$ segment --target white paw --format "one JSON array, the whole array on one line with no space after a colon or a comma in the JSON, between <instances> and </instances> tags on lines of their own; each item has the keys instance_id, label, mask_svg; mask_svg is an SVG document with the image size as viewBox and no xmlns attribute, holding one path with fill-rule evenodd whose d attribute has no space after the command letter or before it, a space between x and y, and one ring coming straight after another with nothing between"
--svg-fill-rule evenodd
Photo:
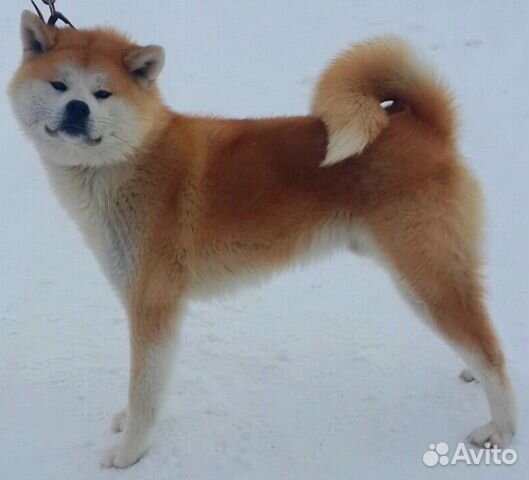
<instances>
[{"instance_id":1,"label":"white paw","mask_svg":"<svg viewBox=\"0 0 529 480\"><path fill-rule=\"evenodd\" d=\"M469 369L464 369L459 376L462 380L469 383L472 382L477 381L473 374L472 373Z\"/></svg>"},{"instance_id":2,"label":"white paw","mask_svg":"<svg viewBox=\"0 0 529 480\"><path fill-rule=\"evenodd\" d=\"M475 430L467 437L467 441L477 446L484 447L487 443L492 447L497 447L502 449L508 446L513 436L513 430L502 430L493 422L489 422L489 423Z\"/></svg>"},{"instance_id":3,"label":"white paw","mask_svg":"<svg viewBox=\"0 0 529 480\"><path fill-rule=\"evenodd\" d=\"M122 432L125 428L126 423L127 419L127 409L125 408L116 414L112 419L111 424L111 428L113 432L117 433Z\"/></svg>"},{"instance_id":4,"label":"white paw","mask_svg":"<svg viewBox=\"0 0 529 480\"><path fill-rule=\"evenodd\" d=\"M138 462L145 453L146 453L147 449L129 449L125 448L120 443L106 450L100 463L103 468L126 468L131 466Z\"/></svg>"}]
</instances>

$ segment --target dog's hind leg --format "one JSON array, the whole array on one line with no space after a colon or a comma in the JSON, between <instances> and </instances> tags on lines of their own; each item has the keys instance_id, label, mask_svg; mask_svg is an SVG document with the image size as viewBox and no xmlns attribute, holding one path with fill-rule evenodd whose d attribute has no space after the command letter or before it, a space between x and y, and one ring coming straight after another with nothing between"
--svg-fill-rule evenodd
<instances>
[{"instance_id":1,"label":"dog's hind leg","mask_svg":"<svg viewBox=\"0 0 529 480\"><path fill-rule=\"evenodd\" d=\"M516 405L514 393L506 371L504 356L485 308L479 272L479 251L477 230L471 209L470 216L461 215L467 208L450 200L445 205L437 203L433 211L428 210L422 203L419 207L411 205L398 209L405 214L385 214L372 223L371 228L382 257L394 275L401 290L417 312L438 332L444 337L462 358L483 387L489 404L491 421L470 434L469 441L479 445L491 444L502 448L509 443L516 427Z\"/></svg>"},{"instance_id":2,"label":"dog's hind leg","mask_svg":"<svg viewBox=\"0 0 529 480\"><path fill-rule=\"evenodd\" d=\"M477 287L473 285L457 285L457 279L449 276L439 280L439 284L433 288L439 290L432 296L421 286L413 287L424 302L424 310L421 315L448 341L471 369L470 371L465 370L464 381L479 380L485 390L491 415L491 421L486 425L472 432L467 439L473 443L482 446L488 442L501 448L509 444L516 427L516 408L514 394L506 371L504 356L485 309ZM428 280L416 279L414 283L423 281L427 284Z\"/></svg>"},{"instance_id":3,"label":"dog's hind leg","mask_svg":"<svg viewBox=\"0 0 529 480\"><path fill-rule=\"evenodd\" d=\"M428 325L432 326L432 321L423 301L410 289L404 277L398 278L394 271L392 271L395 283L402 297L421 319L425 320ZM470 383L477 381L477 380L470 368L465 368L460 372L459 377L463 382ZM378 258L376 254L374 258Z\"/></svg>"}]
</instances>

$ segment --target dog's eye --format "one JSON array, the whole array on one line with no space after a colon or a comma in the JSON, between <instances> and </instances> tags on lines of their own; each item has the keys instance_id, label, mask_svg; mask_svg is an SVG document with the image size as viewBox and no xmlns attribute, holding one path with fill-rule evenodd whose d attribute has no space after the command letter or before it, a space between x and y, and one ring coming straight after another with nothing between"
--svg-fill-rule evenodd
<instances>
[{"instance_id":1,"label":"dog's eye","mask_svg":"<svg viewBox=\"0 0 529 480\"><path fill-rule=\"evenodd\" d=\"M67 90L69 88L63 82L57 81L53 81L49 83L51 84L51 85L55 90L63 92Z\"/></svg>"},{"instance_id":2,"label":"dog's eye","mask_svg":"<svg viewBox=\"0 0 529 480\"><path fill-rule=\"evenodd\" d=\"M94 95L97 99L105 99L109 98L112 94L111 92L104 90L99 90L95 92Z\"/></svg>"}]
</instances>

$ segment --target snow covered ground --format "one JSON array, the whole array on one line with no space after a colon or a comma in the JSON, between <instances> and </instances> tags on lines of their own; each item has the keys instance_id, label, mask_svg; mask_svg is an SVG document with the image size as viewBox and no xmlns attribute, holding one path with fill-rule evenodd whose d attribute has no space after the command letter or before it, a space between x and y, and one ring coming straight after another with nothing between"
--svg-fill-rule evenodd
<instances>
[{"instance_id":1,"label":"snow covered ground","mask_svg":"<svg viewBox=\"0 0 529 480\"><path fill-rule=\"evenodd\" d=\"M525 478L529 467L528 389L529 331L529 184L528 7L527 0L443 0L355 1L351 0L187 1L59 0L58 5L76 25L115 24L143 43L159 43L167 47L167 66L160 81L167 101L178 110L237 116L261 116L306 113L314 78L329 59L348 43L388 31L400 34L422 49L442 69L461 103L462 149L484 185L488 206L489 305L504 343L520 401L521 425L513 445L520 458L515 466L424 466L421 459L429 444L445 440L453 449L469 431L488 420L485 399L478 384L464 385L457 377L462 364L443 343L416 320L394 291L386 274L369 261L343 253L317 265L282 274L266 285L216 302L195 304L189 310L168 402L151 451L141 462L126 472L101 470L98 465L101 450L114 440L109 430L110 417L125 403L128 365L127 330L122 311L75 229L52 196L38 158L13 121L5 96L0 96L0 165L0 478L8 480L181 479L422 479ZM6 1L0 18L2 62L0 84L5 85L20 59L19 14L29 1Z\"/></svg>"}]
</instances>

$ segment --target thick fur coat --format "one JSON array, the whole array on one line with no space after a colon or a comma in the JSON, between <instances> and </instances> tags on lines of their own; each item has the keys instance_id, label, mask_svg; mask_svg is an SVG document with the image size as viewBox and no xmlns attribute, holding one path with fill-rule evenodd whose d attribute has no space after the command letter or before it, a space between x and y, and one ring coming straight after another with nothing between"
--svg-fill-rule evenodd
<instances>
[{"instance_id":1,"label":"thick fur coat","mask_svg":"<svg viewBox=\"0 0 529 480\"><path fill-rule=\"evenodd\" d=\"M24 59L9 88L15 113L40 154L57 195L79 227L126 308L130 324L132 358L128 407L115 417L112 428L125 431L121 440L104 454L103 466L130 467L148 450L169 372L175 340L187 301L195 297L207 297L267 275L302 258L311 258L341 247L373 256L390 271L404 297L430 326L452 344L483 384L491 412L491 421L471 434L470 439L477 444L507 445L515 430L515 401L505 367L504 358L484 306L480 273L480 189L458 152L455 114L451 95L435 73L401 40L388 36L352 46L329 65L317 85L310 117L235 120L188 116L172 112L163 102L155 82L164 62L162 47L141 47L115 31L104 29L80 30L51 28L27 11L22 18Z\"/></svg>"}]
</instances>

